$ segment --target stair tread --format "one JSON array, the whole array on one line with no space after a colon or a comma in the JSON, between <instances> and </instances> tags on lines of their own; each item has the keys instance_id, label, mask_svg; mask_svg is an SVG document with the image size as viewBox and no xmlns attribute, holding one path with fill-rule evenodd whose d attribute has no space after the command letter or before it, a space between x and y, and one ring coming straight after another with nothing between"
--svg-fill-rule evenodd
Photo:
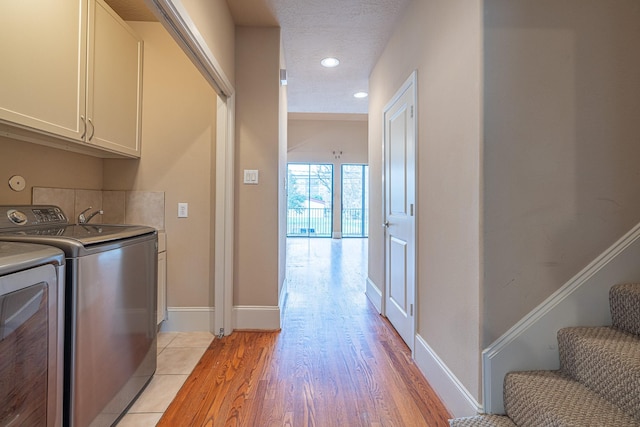
<instances>
[{"instance_id":1,"label":"stair tread","mask_svg":"<svg viewBox=\"0 0 640 427\"><path fill-rule=\"evenodd\" d=\"M478 416L459 418L450 420L450 427L516 427L512 420L505 416L495 415L478 415Z\"/></svg>"},{"instance_id":2,"label":"stair tread","mask_svg":"<svg viewBox=\"0 0 640 427\"><path fill-rule=\"evenodd\" d=\"M628 283L626 284L619 284L612 287L609 292L609 302L613 325L618 328L630 333L640 336L640 283Z\"/></svg>"},{"instance_id":3,"label":"stair tread","mask_svg":"<svg viewBox=\"0 0 640 427\"><path fill-rule=\"evenodd\" d=\"M522 427L580 426L585 427L593 426L640 427L640 421L632 417L599 395L560 371L527 371L523 372L510 372L505 378L505 410L514 423Z\"/></svg>"},{"instance_id":4,"label":"stair tread","mask_svg":"<svg viewBox=\"0 0 640 427\"><path fill-rule=\"evenodd\" d=\"M558 339L560 355L561 370L618 406L631 416L640 419L640 337L628 333L612 327L575 327L562 329L558 333Z\"/></svg>"}]
</instances>

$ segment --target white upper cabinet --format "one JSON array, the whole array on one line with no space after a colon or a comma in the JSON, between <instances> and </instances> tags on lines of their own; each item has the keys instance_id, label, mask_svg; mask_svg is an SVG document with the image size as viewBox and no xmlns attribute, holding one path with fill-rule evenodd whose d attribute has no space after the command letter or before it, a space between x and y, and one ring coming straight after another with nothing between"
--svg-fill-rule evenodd
<instances>
[{"instance_id":1,"label":"white upper cabinet","mask_svg":"<svg viewBox=\"0 0 640 427\"><path fill-rule=\"evenodd\" d=\"M133 156L140 155L142 85L142 41L115 12L101 0L89 3L89 25L87 83L87 133L85 137L88 143L110 150Z\"/></svg>"},{"instance_id":2,"label":"white upper cabinet","mask_svg":"<svg viewBox=\"0 0 640 427\"><path fill-rule=\"evenodd\" d=\"M86 1L71 0L65 1L27 0L23 1L0 1L0 120L65 137L79 140L85 129L81 118L85 113L86 23L84 5Z\"/></svg>"},{"instance_id":3,"label":"white upper cabinet","mask_svg":"<svg viewBox=\"0 0 640 427\"><path fill-rule=\"evenodd\" d=\"M0 133L35 142L106 157L119 156L140 157L142 74L142 42L122 20L101 0L21 0L17 1L0 1L0 125Z\"/></svg>"}]
</instances>

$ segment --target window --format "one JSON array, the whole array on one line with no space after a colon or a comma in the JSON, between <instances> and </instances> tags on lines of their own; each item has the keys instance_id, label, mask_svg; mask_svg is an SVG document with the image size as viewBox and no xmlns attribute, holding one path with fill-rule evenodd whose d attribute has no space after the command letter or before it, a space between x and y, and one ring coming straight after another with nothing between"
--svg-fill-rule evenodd
<instances>
[{"instance_id":1,"label":"window","mask_svg":"<svg viewBox=\"0 0 640 427\"><path fill-rule=\"evenodd\" d=\"M287 194L287 237L299 236L304 237L331 237L333 211L332 207L333 193L333 164L316 164L288 163Z\"/></svg>"},{"instance_id":2,"label":"window","mask_svg":"<svg viewBox=\"0 0 640 427\"><path fill-rule=\"evenodd\" d=\"M368 237L368 165L358 164L342 164L342 237Z\"/></svg>"}]
</instances>

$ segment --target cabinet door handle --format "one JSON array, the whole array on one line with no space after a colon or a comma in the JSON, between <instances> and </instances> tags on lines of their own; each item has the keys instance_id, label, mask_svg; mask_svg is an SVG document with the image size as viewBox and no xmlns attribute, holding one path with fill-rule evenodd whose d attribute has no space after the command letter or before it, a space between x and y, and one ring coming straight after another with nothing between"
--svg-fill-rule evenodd
<instances>
[{"instance_id":1,"label":"cabinet door handle","mask_svg":"<svg viewBox=\"0 0 640 427\"><path fill-rule=\"evenodd\" d=\"M83 132L80 138L80 139L84 139L86 135L87 128L87 124L85 119L84 116L81 115L80 117L82 121L83 125Z\"/></svg>"},{"instance_id":2,"label":"cabinet door handle","mask_svg":"<svg viewBox=\"0 0 640 427\"><path fill-rule=\"evenodd\" d=\"M88 122L91 126L91 134L88 139L90 141L91 141L95 133L95 128L91 120L92 119L87 119Z\"/></svg>"}]
</instances>

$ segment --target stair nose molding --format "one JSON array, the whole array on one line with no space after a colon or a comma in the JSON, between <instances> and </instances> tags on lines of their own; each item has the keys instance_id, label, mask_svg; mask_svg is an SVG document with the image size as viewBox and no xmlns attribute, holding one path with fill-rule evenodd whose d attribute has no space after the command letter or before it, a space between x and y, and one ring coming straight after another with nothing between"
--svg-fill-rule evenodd
<instances>
[{"instance_id":1,"label":"stair nose molding","mask_svg":"<svg viewBox=\"0 0 640 427\"><path fill-rule=\"evenodd\" d=\"M609 289L616 284L640 281L640 224L638 224L571 279L535 309L522 319L486 349L482 352L484 409L485 413L500 414L504 413L503 389L504 376L511 371L542 370L559 370L559 354L556 334L559 329L572 326L598 326L611 324L611 316L609 308Z\"/></svg>"}]
</instances>

